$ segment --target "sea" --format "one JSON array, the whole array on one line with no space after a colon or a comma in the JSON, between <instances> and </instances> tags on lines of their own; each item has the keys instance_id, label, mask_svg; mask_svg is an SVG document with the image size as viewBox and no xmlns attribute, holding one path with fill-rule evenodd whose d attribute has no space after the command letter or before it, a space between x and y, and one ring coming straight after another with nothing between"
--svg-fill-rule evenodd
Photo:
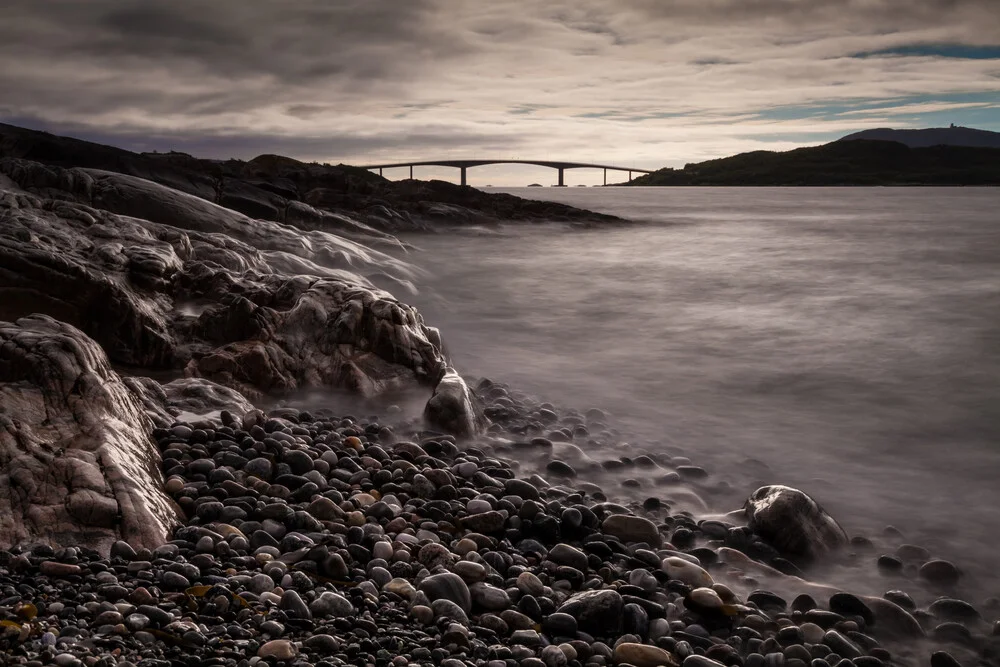
<instances>
[{"instance_id":1,"label":"sea","mask_svg":"<svg viewBox=\"0 0 1000 667\"><path fill-rule=\"evenodd\" d=\"M403 237L413 247L405 259L424 271L416 293L406 297L442 335L454 366L467 377L489 377L563 407L606 410L624 437L681 452L734 490L714 511L733 510L759 484L786 484L810 493L852 534L879 538L890 525L902 533L904 540L951 559L978 581L979 595L1000 595L996 563L1000 537L1000 189L996 188L521 188L502 191L617 215L631 222L584 228L548 223L474 227ZM897 585L875 574L858 584L874 594Z\"/></svg>"}]
</instances>

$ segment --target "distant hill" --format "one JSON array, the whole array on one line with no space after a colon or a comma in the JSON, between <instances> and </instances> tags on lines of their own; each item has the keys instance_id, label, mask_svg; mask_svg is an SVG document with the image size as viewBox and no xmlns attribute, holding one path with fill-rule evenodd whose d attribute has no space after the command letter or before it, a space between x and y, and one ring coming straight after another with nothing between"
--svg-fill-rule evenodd
<instances>
[{"instance_id":1,"label":"distant hill","mask_svg":"<svg viewBox=\"0 0 1000 667\"><path fill-rule=\"evenodd\" d=\"M1000 133L990 131L958 126L952 126L947 128L903 129L882 128L866 130L845 136L839 141L864 140L893 141L904 144L911 148L921 148L942 145L987 148L1000 148Z\"/></svg>"},{"instance_id":2,"label":"distant hill","mask_svg":"<svg viewBox=\"0 0 1000 667\"><path fill-rule=\"evenodd\" d=\"M922 148L912 148L897 142L858 139L782 152L759 151L688 165L681 169L662 169L635 179L626 184L634 186L691 186L706 185L731 186L944 185L1000 185L1000 148L983 148L956 146L937 146Z\"/></svg>"}]
</instances>

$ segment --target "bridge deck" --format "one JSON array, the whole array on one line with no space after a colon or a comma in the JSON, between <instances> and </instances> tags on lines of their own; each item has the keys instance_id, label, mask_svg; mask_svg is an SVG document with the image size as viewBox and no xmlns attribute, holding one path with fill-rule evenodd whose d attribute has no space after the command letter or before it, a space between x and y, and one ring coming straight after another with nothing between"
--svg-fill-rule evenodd
<instances>
[{"instance_id":1,"label":"bridge deck","mask_svg":"<svg viewBox=\"0 0 1000 667\"><path fill-rule=\"evenodd\" d=\"M652 173L652 170L611 165L562 161L538 160L494 159L472 159L470 160L431 160L362 165L361 168L368 169L380 169L419 166L436 166L460 168L465 168L495 164L527 164L558 169L591 168L641 173Z\"/></svg>"}]
</instances>

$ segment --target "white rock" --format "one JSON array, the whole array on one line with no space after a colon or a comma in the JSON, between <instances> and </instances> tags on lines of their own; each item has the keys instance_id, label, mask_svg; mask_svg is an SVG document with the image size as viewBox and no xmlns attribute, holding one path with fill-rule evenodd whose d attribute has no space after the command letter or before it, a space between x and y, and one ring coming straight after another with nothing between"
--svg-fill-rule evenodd
<instances>
[{"instance_id":1,"label":"white rock","mask_svg":"<svg viewBox=\"0 0 1000 667\"><path fill-rule=\"evenodd\" d=\"M704 587L710 588L714 583L714 581L707 571L700 567L681 558L675 557L668 557L662 561L661 568L670 578L679 580L691 586Z\"/></svg>"}]
</instances>

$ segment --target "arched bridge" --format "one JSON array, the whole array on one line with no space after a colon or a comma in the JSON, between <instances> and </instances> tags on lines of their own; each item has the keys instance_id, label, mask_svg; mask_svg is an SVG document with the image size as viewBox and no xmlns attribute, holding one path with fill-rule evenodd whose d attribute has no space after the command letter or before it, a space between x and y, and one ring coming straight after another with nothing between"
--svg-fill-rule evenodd
<instances>
[{"instance_id":1,"label":"arched bridge","mask_svg":"<svg viewBox=\"0 0 1000 667\"><path fill-rule=\"evenodd\" d=\"M378 169L381 176L383 169L392 168L409 167L411 180L413 176L413 166L433 166L454 167L460 169L462 186L467 184L467 169L472 167L496 164L528 164L553 168L558 170L558 186L564 186L564 170L569 169L583 168L604 169L604 184L607 185L607 170L628 172L631 181L633 172L640 173L653 173L649 170L611 165L571 162L539 160L497 159L481 159L479 160L431 160L367 165L360 167L371 170Z\"/></svg>"}]
</instances>

